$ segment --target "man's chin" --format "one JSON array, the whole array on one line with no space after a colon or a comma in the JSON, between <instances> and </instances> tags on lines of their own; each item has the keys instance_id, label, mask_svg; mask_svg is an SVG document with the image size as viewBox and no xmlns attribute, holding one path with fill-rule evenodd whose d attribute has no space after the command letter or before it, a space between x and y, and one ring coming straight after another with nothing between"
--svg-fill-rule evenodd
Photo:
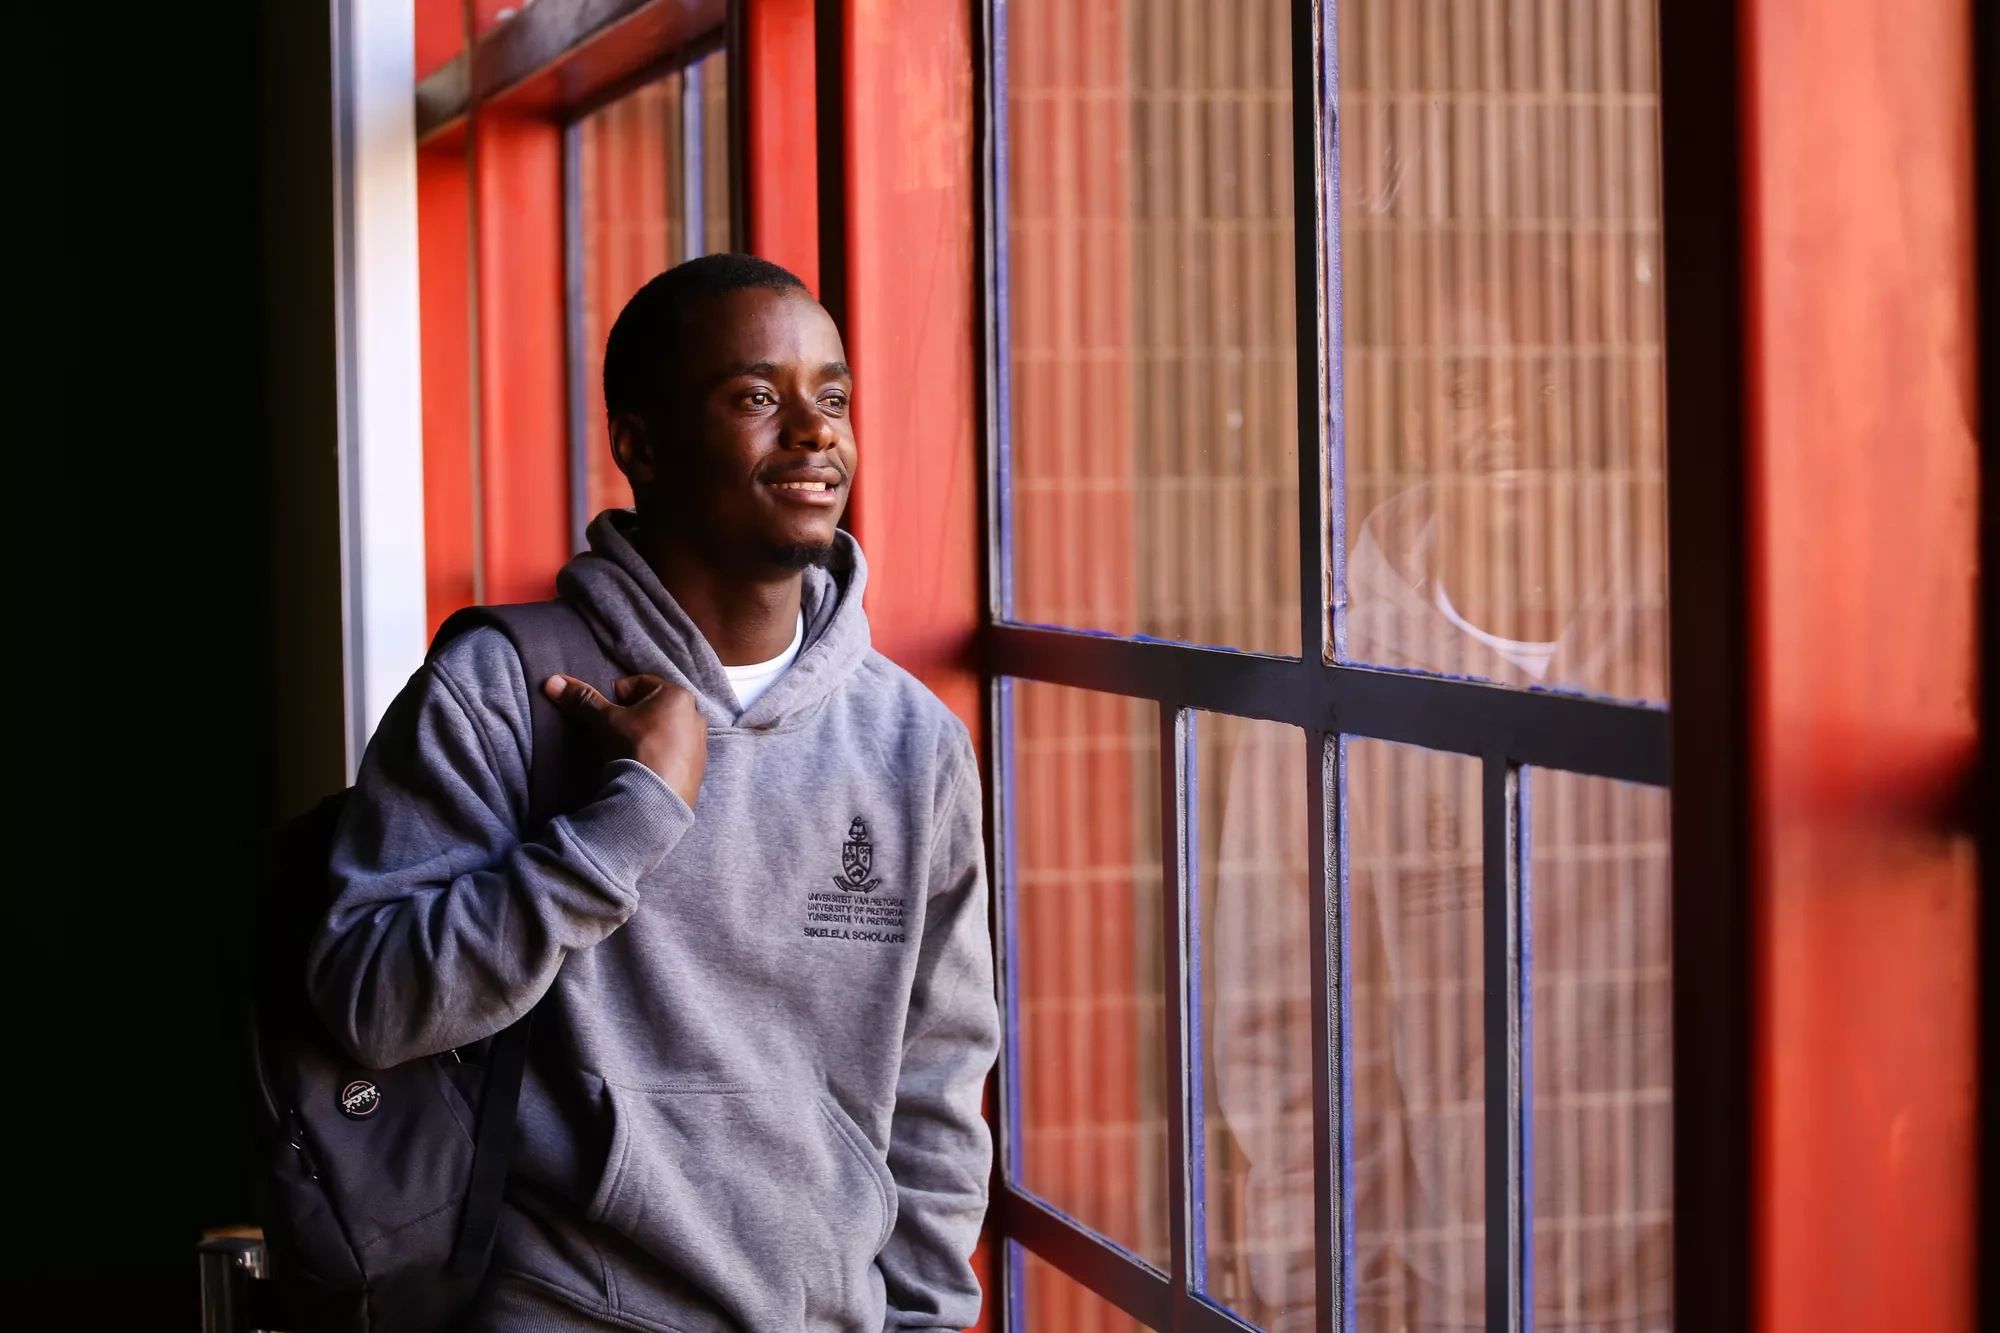
<instances>
[{"instance_id":1,"label":"man's chin","mask_svg":"<svg viewBox=\"0 0 2000 1333\"><path fill-rule=\"evenodd\" d=\"M798 543L780 545L772 549L772 557L775 563L785 569L802 571L809 568L824 568L831 562L836 546L830 541L824 544Z\"/></svg>"}]
</instances>

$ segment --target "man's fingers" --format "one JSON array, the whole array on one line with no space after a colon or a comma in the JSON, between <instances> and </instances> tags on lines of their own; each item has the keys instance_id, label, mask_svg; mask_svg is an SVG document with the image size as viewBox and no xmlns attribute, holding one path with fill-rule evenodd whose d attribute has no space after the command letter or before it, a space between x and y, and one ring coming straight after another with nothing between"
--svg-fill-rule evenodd
<instances>
[{"instance_id":1,"label":"man's fingers","mask_svg":"<svg viewBox=\"0 0 2000 1333\"><path fill-rule=\"evenodd\" d=\"M663 678L652 674L639 674L618 679L614 684L614 696L620 705L628 706L649 697L668 684Z\"/></svg>"},{"instance_id":2,"label":"man's fingers","mask_svg":"<svg viewBox=\"0 0 2000 1333\"><path fill-rule=\"evenodd\" d=\"M603 712L613 705L591 686L577 679L559 675L550 677L544 686L546 694L567 713L578 716Z\"/></svg>"}]
</instances>

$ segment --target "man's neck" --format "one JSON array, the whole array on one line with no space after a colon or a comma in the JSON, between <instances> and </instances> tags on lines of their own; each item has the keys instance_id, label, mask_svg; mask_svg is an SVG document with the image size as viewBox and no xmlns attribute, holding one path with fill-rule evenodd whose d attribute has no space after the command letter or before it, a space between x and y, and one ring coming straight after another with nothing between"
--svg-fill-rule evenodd
<instances>
[{"instance_id":1,"label":"man's neck","mask_svg":"<svg viewBox=\"0 0 2000 1333\"><path fill-rule=\"evenodd\" d=\"M656 528L641 531L640 551L669 593L698 628L724 666L742 666L769 661L785 652L795 636L802 603L803 572L798 570L774 571L763 576L731 572L683 541Z\"/></svg>"}]
</instances>

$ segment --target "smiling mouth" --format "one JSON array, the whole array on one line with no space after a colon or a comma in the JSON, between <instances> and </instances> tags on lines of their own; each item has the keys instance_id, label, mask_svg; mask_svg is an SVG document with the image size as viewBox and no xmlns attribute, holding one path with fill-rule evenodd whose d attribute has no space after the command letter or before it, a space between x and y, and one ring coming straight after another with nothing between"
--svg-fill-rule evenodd
<instances>
[{"instance_id":1,"label":"smiling mouth","mask_svg":"<svg viewBox=\"0 0 2000 1333\"><path fill-rule=\"evenodd\" d=\"M781 504L817 509L827 509L840 503L845 477L838 474L824 474L815 477L781 476L767 480L762 483L776 493L774 497Z\"/></svg>"}]
</instances>

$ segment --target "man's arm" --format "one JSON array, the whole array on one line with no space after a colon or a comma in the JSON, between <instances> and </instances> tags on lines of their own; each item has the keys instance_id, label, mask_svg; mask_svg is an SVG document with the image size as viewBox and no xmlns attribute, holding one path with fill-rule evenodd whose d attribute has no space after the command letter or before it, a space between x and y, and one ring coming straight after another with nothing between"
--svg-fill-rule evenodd
<instances>
[{"instance_id":1,"label":"man's arm","mask_svg":"<svg viewBox=\"0 0 2000 1333\"><path fill-rule=\"evenodd\" d=\"M985 1081L999 1047L999 1022L994 989L978 776L968 737L956 735L958 754L937 814L923 939L907 1025L888 1155L900 1202L896 1226L878 1261L888 1294L888 1329L966 1329L978 1318L982 1294L970 1260L986 1210L993 1144L981 1111Z\"/></svg>"},{"instance_id":2,"label":"man's arm","mask_svg":"<svg viewBox=\"0 0 2000 1333\"><path fill-rule=\"evenodd\" d=\"M622 925L637 905L637 882L664 858L694 819L689 805L661 776L633 758L610 762L597 798L523 842L520 825L526 815L530 737L527 685L512 646L495 630L478 630L461 639L411 681L386 714L369 747L336 837L331 864L337 897L310 950L307 983L314 1002L333 1036L364 1066L383 1067L477 1041L504 1029L542 997L567 953L595 945ZM564 700L573 714L592 704Z\"/></svg>"}]
</instances>

